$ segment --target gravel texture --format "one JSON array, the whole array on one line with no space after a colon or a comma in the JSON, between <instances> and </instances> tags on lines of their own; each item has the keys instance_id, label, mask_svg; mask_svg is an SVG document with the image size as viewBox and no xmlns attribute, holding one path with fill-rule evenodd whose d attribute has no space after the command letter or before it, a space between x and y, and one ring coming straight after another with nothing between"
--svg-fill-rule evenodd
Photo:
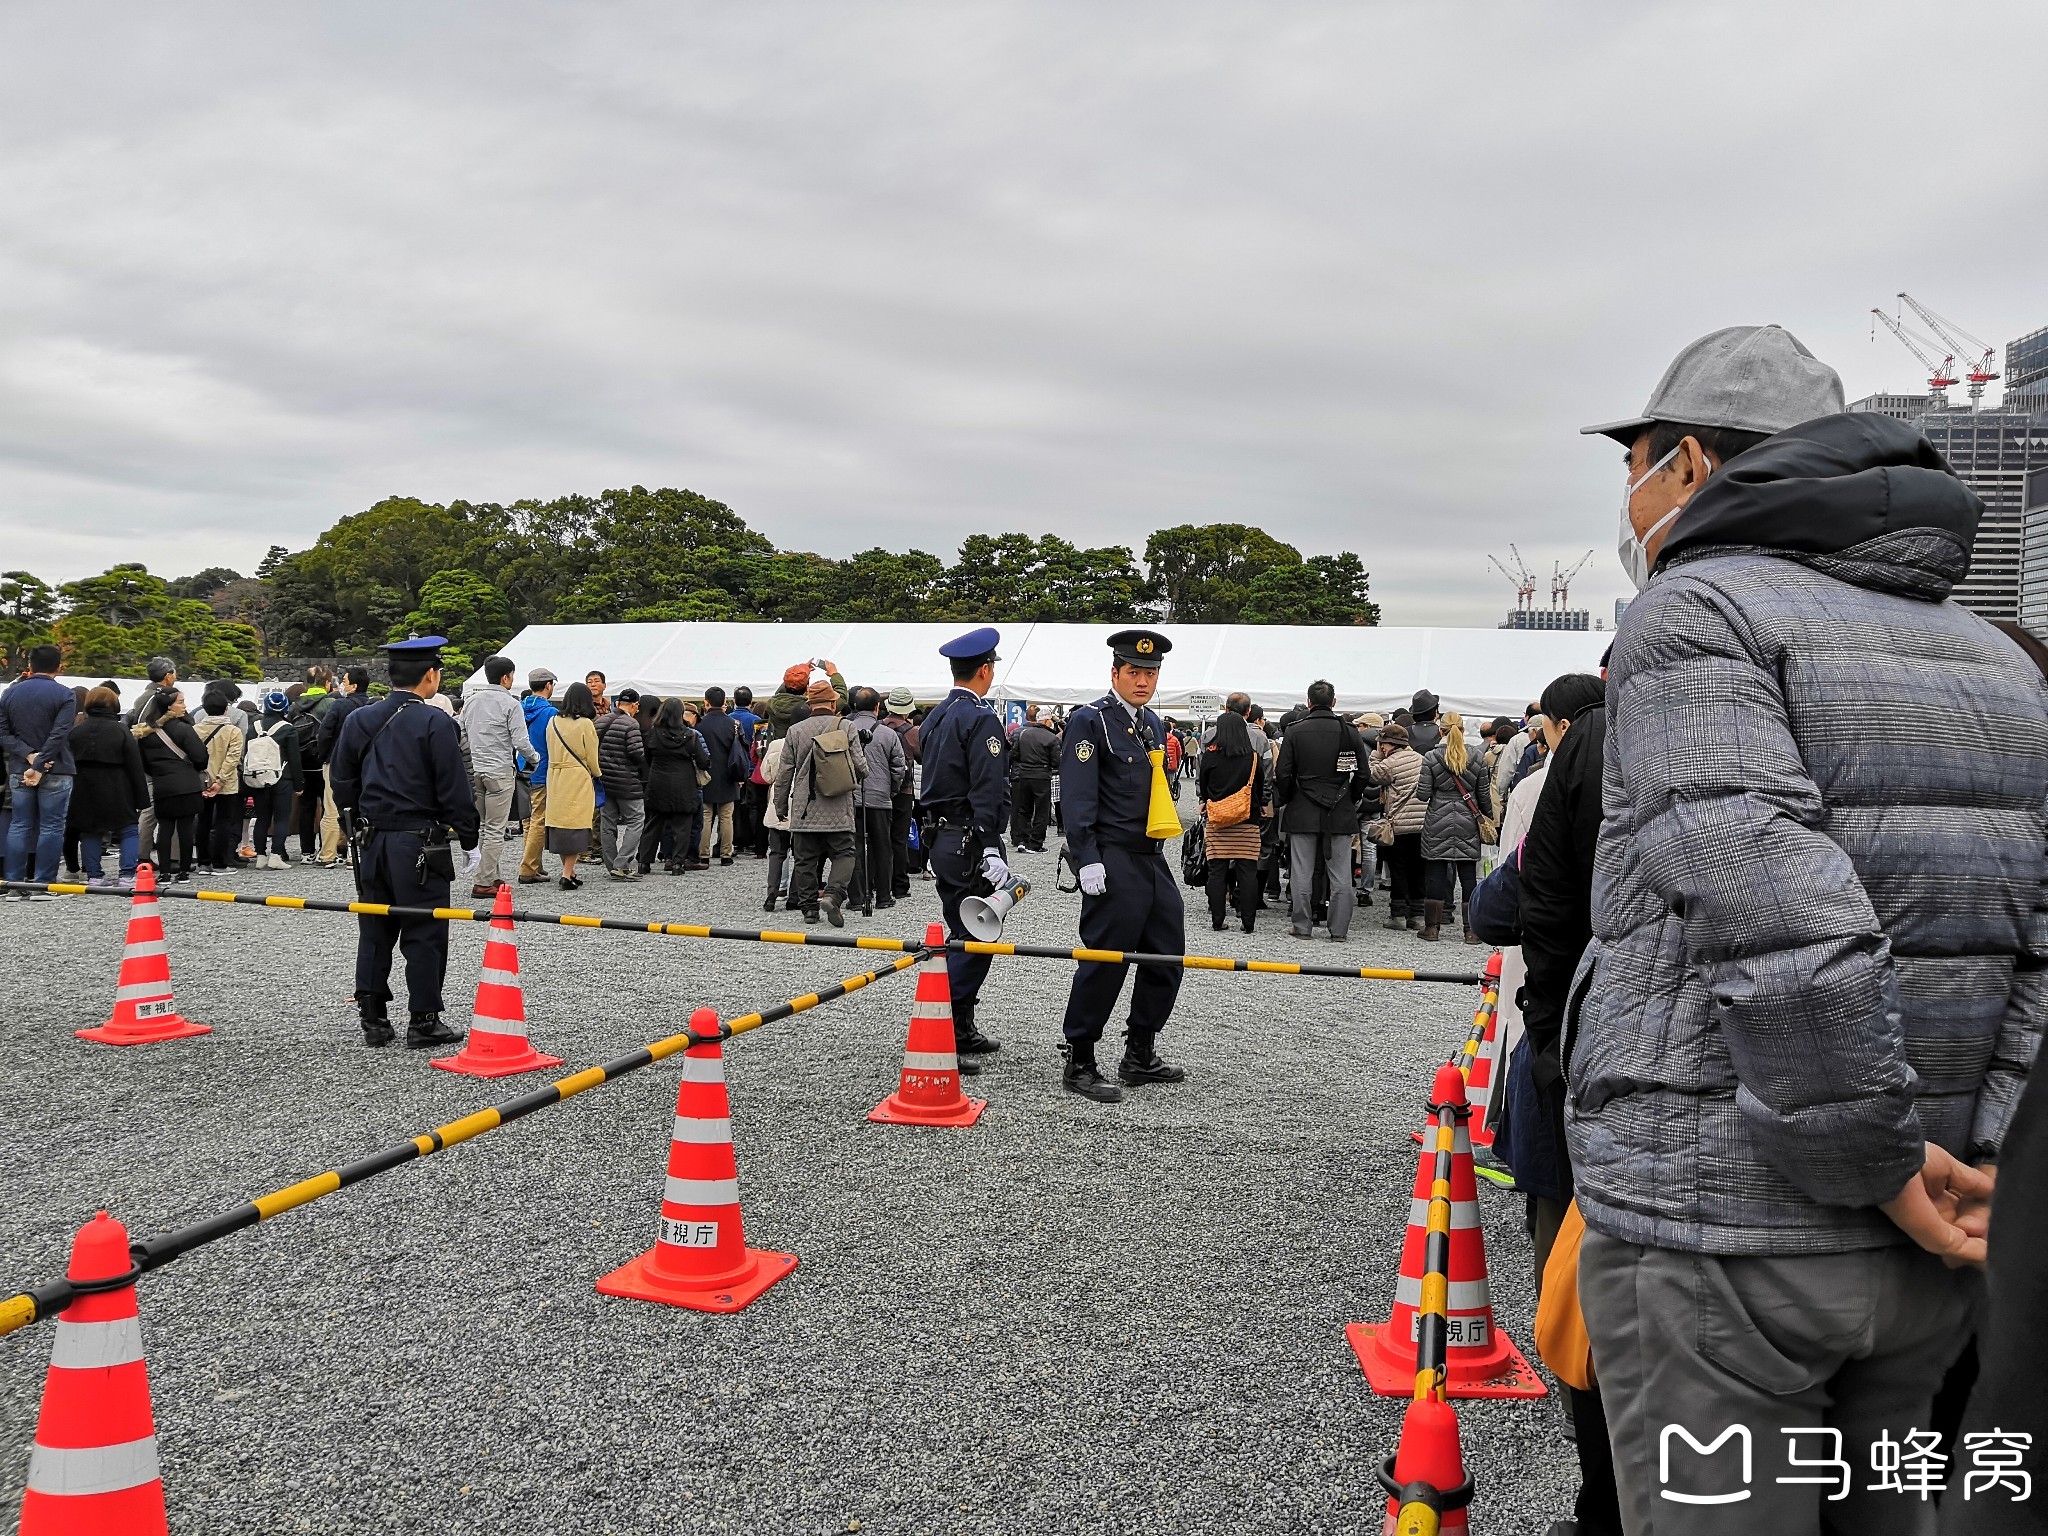
<instances>
[{"instance_id":1,"label":"gravel texture","mask_svg":"<svg viewBox=\"0 0 2048 1536\"><path fill-rule=\"evenodd\" d=\"M1372 1396L1342 1334L1346 1321L1382 1319L1390 1301L1429 1073L1462 1040L1473 997L1462 987L1190 973L1163 1049L1191 1078L1100 1107L1059 1091L1055 1048L1070 966L998 959L980 1020L1005 1046L969 1090L992 1105L971 1131L876 1127L863 1117L895 1084L915 972L733 1042L727 1058L749 1240L800 1254L800 1268L741 1315L714 1317L598 1296L592 1281L651 1243L678 1072L673 1060L199 1251L143 1282L142 1308L171 1524L184 1531L934 1532L1379 1530L1373 1466L1393 1445L1402 1404ZM429 1070L423 1053L363 1048L351 1011L353 922L338 915L165 903L180 1011L217 1029L204 1038L118 1051L71 1038L108 1014L127 907L93 897L0 905L8 979L0 994L0 1226L7 1287L59 1273L74 1227L104 1206L142 1235L185 1223L525 1090L541 1076L488 1083ZM518 931L533 1040L580 1068L672 1031L699 1005L734 1015L871 967L855 953L525 926ZM1576 1465L1554 1400L1461 1407L1479 1532L1539 1531L1567 1511ZM532 909L759 926L763 866L744 856L730 870L517 892ZM1213 933L1190 891L1190 950L1338 963L1477 969L1482 950L1384 931L1384 892L1345 946L1291 940L1277 912L1252 936ZM0 1340L0 1511L17 1511L50 1335L43 1326ZM1481 1184L1497 1310L1527 1352L1533 1304L1519 1197ZM1021 857L1038 888L1010 922L1016 941L1073 945L1078 897L1054 892L1050 856ZM348 875L298 866L212 882L229 888L347 899ZM848 930L914 937L938 914L933 887L920 881L911 899ZM448 1011L465 1021L486 929L455 929Z\"/></svg>"}]
</instances>

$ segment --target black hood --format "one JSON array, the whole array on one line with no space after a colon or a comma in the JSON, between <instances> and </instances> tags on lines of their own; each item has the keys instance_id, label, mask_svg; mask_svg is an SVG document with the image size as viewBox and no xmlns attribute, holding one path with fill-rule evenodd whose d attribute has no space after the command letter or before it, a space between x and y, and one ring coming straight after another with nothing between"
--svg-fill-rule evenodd
<instances>
[{"instance_id":1,"label":"black hood","mask_svg":"<svg viewBox=\"0 0 2048 1536\"><path fill-rule=\"evenodd\" d=\"M1940 601L1965 577L1984 503L1955 476L1928 439L1908 423L1874 412L1853 412L1824 417L1787 429L1729 460L1684 508L1660 554L1659 566L1733 548L1766 552L1798 561L1854 585Z\"/></svg>"}]
</instances>

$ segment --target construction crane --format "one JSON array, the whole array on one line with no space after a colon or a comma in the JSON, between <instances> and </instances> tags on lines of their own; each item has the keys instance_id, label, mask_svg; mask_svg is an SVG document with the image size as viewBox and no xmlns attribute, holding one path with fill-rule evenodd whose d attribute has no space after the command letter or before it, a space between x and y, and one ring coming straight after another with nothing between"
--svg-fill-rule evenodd
<instances>
[{"instance_id":1,"label":"construction crane","mask_svg":"<svg viewBox=\"0 0 2048 1536\"><path fill-rule=\"evenodd\" d=\"M1528 570L1516 546L1511 541L1510 548L1514 563L1512 570L1492 555L1488 555L1488 561L1515 585L1517 593L1517 612L1533 610L1533 601L1536 590L1535 578Z\"/></svg>"},{"instance_id":2,"label":"construction crane","mask_svg":"<svg viewBox=\"0 0 2048 1536\"><path fill-rule=\"evenodd\" d=\"M1926 326L1957 356L1978 355L1966 374L1971 411L1978 409L1986 384L2001 377L1993 367L1996 356L1995 348L1931 311L1905 292L1896 295L1904 304L1912 308Z\"/></svg>"},{"instance_id":3,"label":"construction crane","mask_svg":"<svg viewBox=\"0 0 2048 1536\"><path fill-rule=\"evenodd\" d=\"M1588 550L1585 555L1568 570L1561 570L1555 561L1553 567L1553 577L1551 583L1552 605L1555 610L1568 608L1570 583L1593 557L1594 551Z\"/></svg>"},{"instance_id":4,"label":"construction crane","mask_svg":"<svg viewBox=\"0 0 2048 1536\"><path fill-rule=\"evenodd\" d=\"M1874 308L1870 311L1929 371L1928 382L1931 396L1943 409L1949 405L1945 390L1959 381L1953 375L1954 358L1952 353L1937 362L1930 352L1940 350L1937 345L1908 331L1898 320L1880 309Z\"/></svg>"}]
</instances>

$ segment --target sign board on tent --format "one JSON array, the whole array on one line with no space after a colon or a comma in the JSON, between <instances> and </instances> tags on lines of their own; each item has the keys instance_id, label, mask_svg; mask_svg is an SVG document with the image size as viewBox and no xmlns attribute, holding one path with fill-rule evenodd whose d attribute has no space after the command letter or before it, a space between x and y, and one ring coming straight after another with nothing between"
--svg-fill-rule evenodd
<instances>
[{"instance_id":1,"label":"sign board on tent","mask_svg":"<svg viewBox=\"0 0 2048 1536\"><path fill-rule=\"evenodd\" d=\"M1020 729L1026 720L1026 702L1020 699L1006 699L1004 703L1005 730Z\"/></svg>"},{"instance_id":2,"label":"sign board on tent","mask_svg":"<svg viewBox=\"0 0 2048 1536\"><path fill-rule=\"evenodd\" d=\"M1222 704L1222 697L1214 692L1202 691L1190 691L1188 695L1188 707L1191 712L1204 716L1214 715L1221 712Z\"/></svg>"}]
</instances>

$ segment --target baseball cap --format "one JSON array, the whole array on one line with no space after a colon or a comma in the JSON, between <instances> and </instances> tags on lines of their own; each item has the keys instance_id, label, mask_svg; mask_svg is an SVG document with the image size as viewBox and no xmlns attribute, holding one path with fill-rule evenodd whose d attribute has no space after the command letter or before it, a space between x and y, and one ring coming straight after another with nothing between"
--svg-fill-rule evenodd
<instances>
[{"instance_id":1,"label":"baseball cap","mask_svg":"<svg viewBox=\"0 0 2048 1536\"><path fill-rule=\"evenodd\" d=\"M1845 395L1840 376L1779 325L1729 327L1708 334L1685 347L1668 367L1640 416L1581 428L1582 435L1605 434L1627 446L1653 421L1774 434L1800 423L1843 412Z\"/></svg>"},{"instance_id":2,"label":"baseball cap","mask_svg":"<svg viewBox=\"0 0 2048 1536\"><path fill-rule=\"evenodd\" d=\"M550 670L543 667L531 670L528 675L528 682L529 688L536 689L550 683L558 681L557 675Z\"/></svg>"}]
</instances>

